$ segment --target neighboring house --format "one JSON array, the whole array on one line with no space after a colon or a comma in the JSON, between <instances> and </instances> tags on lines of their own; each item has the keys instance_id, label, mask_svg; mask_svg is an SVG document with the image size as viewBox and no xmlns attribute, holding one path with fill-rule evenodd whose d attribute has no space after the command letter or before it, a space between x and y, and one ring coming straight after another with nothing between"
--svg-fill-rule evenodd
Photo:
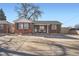
<instances>
[{"instance_id":1,"label":"neighboring house","mask_svg":"<svg viewBox=\"0 0 79 59\"><path fill-rule=\"evenodd\" d=\"M61 33L64 34L69 34L69 29L70 31L71 27L61 27Z\"/></svg>"},{"instance_id":2,"label":"neighboring house","mask_svg":"<svg viewBox=\"0 0 79 59\"><path fill-rule=\"evenodd\" d=\"M35 21L23 19L18 19L14 21L15 34L16 33L60 33L61 29L61 23L57 21Z\"/></svg>"},{"instance_id":3,"label":"neighboring house","mask_svg":"<svg viewBox=\"0 0 79 59\"><path fill-rule=\"evenodd\" d=\"M0 33L9 33L9 22L5 20L0 20Z\"/></svg>"},{"instance_id":4,"label":"neighboring house","mask_svg":"<svg viewBox=\"0 0 79 59\"><path fill-rule=\"evenodd\" d=\"M72 27L69 31L69 34L79 34L79 29L73 28Z\"/></svg>"}]
</instances>

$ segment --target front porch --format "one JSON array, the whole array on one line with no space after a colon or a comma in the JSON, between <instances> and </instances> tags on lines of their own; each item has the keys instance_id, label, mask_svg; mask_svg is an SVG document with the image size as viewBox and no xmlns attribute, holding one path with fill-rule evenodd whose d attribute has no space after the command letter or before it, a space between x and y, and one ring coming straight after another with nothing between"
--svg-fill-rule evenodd
<instances>
[{"instance_id":1,"label":"front porch","mask_svg":"<svg viewBox=\"0 0 79 59\"><path fill-rule=\"evenodd\" d=\"M34 24L34 33L59 33L60 29L58 25L54 24Z\"/></svg>"},{"instance_id":2,"label":"front porch","mask_svg":"<svg viewBox=\"0 0 79 59\"><path fill-rule=\"evenodd\" d=\"M37 33L48 33L48 26L46 25L34 25L34 32Z\"/></svg>"}]
</instances>

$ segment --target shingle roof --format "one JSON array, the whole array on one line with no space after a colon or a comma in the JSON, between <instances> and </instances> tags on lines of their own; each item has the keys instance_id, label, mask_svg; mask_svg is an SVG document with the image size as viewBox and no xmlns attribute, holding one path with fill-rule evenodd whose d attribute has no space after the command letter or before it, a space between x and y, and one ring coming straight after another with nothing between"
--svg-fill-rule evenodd
<instances>
[{"instance_id":1,"label":"shingle roof","mask_svg":"<svg viewBox=\"0 0 79 59\"><path fill-rule=\"evenodd\" d=\"M36 21L32 23L36 24L63 24L61 22L57 21Z\"/></svg>"},{"instance_id":2,"label":"shingle roof","mask_svg":"<svg viewBox=\"0 0 79 59\"><path fill-rule=\"evenodd\" d=\"M24 18L21 18L14 21L16 23L24 22L31 23L32 21L33 20L28 20Z\"/></svg>"},{"instance_id":3,"label":"shingle roof","mask_svg":"<svg viewBox=\"0 0 79 59\"><path fill-rule=\"evenodd\" d=\"M36 21L28 20L24 18L21 18L14 21L16 23L24 22L37 24L63 24L61 22L57 21Z\"/></svg>"},{"instance_id":4,"label":"shingle roof","mask_svg":"<svg viewBox=\"0 0 79 59\"><path fill-rule=\"evenodd\" d=\"M9 24L9 22L5 20L0 20L0 24Z\"/></svg>"}]
</instances>

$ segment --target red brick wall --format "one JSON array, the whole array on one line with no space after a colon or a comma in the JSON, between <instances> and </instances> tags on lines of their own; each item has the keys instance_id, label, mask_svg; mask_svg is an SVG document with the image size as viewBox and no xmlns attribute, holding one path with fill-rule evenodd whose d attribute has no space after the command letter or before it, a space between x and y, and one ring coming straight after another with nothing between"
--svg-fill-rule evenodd
<instances>
[{"instance_id":1,"label":"red brick wall","mask_svg":"<svg viewBox=\"0 0 79 59\"><path fill-rule=\"evenodd\" d=\"M8 24L4 24L4 27L3 32L5 33L9 33L9 28Z\"/></svg>"}]
</instances>

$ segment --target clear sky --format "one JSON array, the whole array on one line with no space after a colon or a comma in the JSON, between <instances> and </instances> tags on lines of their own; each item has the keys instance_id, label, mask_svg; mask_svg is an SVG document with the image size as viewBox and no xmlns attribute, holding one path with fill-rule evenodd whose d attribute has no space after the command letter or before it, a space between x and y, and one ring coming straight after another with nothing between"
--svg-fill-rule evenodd
<instances>
[{"instance_id":1,"label":"clear sky","mask_svg":"<svg viewBox=\"0 0 79 59\"><path fill-rule=\"evenodd\" d=\"M74 26L75 24L79 24L79 4L75 3L76 4L63 4L65 3L61 4L51 3L52 4L48 3L40 3L35 5L38 5L40 7L41 11L43 11L42 17L38 19L41 20L52 21L56 20L62 22L64 27L65 25L66 27L69 26ZM15 8L16 4L15 3L13 4L8 3L10 4L0 4L0 8L3 8L4 11L6 16L7 16L7 20L10 22L12 22L12 21L17 19L17 14L15 10Z\"/></svg>"}]
</instances>

